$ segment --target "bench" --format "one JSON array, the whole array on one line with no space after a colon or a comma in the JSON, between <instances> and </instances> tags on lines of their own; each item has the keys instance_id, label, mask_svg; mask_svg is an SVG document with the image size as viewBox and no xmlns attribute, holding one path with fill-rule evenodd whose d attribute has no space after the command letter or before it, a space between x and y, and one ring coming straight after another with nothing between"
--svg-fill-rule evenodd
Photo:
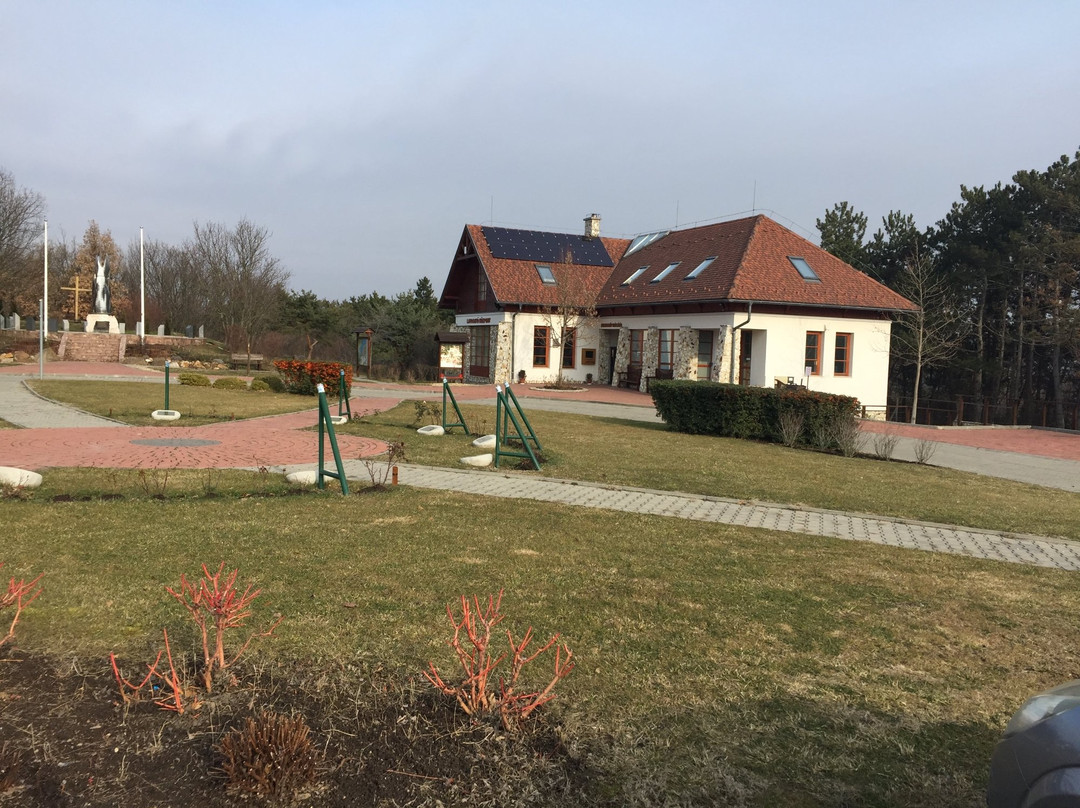
<instances>
[{"instance_id":1,"label":"bench","mask_svg":"<svg viewBox=\"0 0 1080 808\"><path fill-rule=\"evenodd\" d=\"M627 371L619 372L618 375L617 387L624 388L640 389L641 373L641 368L629 368Z\"/></svg>"},{"instance_id":2,"label":"bench","mask_svg":"<svg viewBox=\"0 0 1080 808\"><path fill-rule=\"evenodd\" d=\"M263 356L258 354L232 353L230 359L230 365L234 370L242 366L246 368L253 367L261 371L261 366L264 360Z\"/></svg>"},{"instance_id":3,"label":"bench","mask_svg":"<svg viewBox=\"0 0 1080 808\"><path fill-rule=\"evenodd\" d=\"M647 377L646 382L646 392L651 392L651 383L655 380L669 380L673 379L673 369L658 369L653 376Z\"/></svg>"}]
</instances>

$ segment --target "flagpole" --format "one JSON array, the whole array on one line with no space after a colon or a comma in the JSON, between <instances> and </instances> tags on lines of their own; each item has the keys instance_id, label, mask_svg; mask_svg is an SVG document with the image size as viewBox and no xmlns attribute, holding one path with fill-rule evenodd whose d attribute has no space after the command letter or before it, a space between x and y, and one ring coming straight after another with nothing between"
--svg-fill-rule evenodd
<instances>
[{"instance_id":1,"label":"flagpole","mask_svg":"<svg viewBox=\"0 0 1080 808\"><path fill-rule=\"evenodd\" d=\"M46 334L48 315L48 234L47 219L44 222L44 261L43 296L41 308L41 321L40 326L41 332L39 340L39 377L43 379L44 373L44 351L46 343Z\"/></svg>"},{"instance_id":2,"label":"flagpole","mask_svg":"<svg viewBox=\"0 0 1080 808\"><path fill-rule=\"evenodd\" d=\"M140 340L145 340L145 283L144 260L143 229L144 228L140 227L140 310L141 314L140 319Z\"/></svg>"}]
</instances>

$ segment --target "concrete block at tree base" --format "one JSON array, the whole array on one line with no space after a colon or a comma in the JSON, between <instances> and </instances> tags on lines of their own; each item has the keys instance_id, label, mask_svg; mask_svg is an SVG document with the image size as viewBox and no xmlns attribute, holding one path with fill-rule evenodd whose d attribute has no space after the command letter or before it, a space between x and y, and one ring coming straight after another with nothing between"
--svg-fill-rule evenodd
<instances>
[{"instance_id":1,"label":"concrete block at tree base","mask_svg":"<svg viewBox=\"0 0 1080 808\"><path fill-rule=\"evenodd\" d=\"M317 484L318 469L308 469L306 470L295 471L286 474L286 480L290 483L300 485L313 485Z\"/></svg>"},{"instance_id":2,"label":"concrete block at tree base","mask_svg":"<svg viewBox=\"0 0 1080 808\"><path fill-rule=\"evenodd\" d=\"M181 417L181 413L173 410L156 410L151 413L151 416L154 420L169 421L177 420Z\"/></svg>"},{"instance_id":3,"label":"concrete block at tree base","mask_svg":"<svg viewBox=\"0 0 1080 808\"><path fill-rule=\"evenodd\" d=\"M334 425L342 425L348 423L348 416L342 415L333 415L329 417L331 421Z\"/></svg>"},{"instance_id":4,"label":"concrete block at tree base","mask_svg":"<svg viewBox=\"0 0 1080 808\"><path fill-rule=\"evenodd\" d=\"M490 453L460 458L461 463L468 466L479 467L486 467L491 465L494 459L494 455Z\"/></svg>"},{"instance_id":5,"label":"concrete block at tree base","mask_svg":"<svg viewBox=\"0 0 1080 808\"><path fill-rule=\"evenodd\" d=\"M429 425L417 429L418 434L426 436L441 436L445 434L445 431L443 427L439 425Z\"/></svg>"},{"instance_id":6,"label":"concrete block at tree base","mask_svg":"<svg viewBox=\"0 0 1080 808\"><path fill-rule=\"evenodd\" d=\"M42 482L42 476L38 473L13 467L0 466L0 486L6 486L22 488L36 488L40 486Z\"/></svg>"},{"instance_id":7,"label":"concrete block at tree base","mask_svg":"<svg viewBox=\"0 0 1080 808\"><path fill-rule=\"evenodd\" d=\"M472 445L478 448L488 448L493 449L496 444L496 436L493 434L478 437L478 438L472 441Z\"/></svg>"}]
</instances>

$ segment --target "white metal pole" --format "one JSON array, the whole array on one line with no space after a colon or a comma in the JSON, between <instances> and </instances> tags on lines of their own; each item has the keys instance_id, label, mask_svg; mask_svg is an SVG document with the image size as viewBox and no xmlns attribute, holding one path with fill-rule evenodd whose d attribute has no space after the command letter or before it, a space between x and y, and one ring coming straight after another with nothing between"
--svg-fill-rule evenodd
<instances>
[{"instance_id":1,"label":"white metal pole","mask_svg":"<svg viewBox=\"0 0 1080 808\"><path fill-rule=\"evenodd\" d=\"M47 220L45 220L44 226L43 295L41 307L41 322L40 324L41 332L39 340L39 376L43 379L44 371L44 349L46 342L46 334L48 314L48 235Z\"/></svg>"},{"instance_id":2,"label":"white metal pole","mask_svg":"<svg viewBox=\"0 0 1080 808\"><path fill-rule=\"evenodd\" d=\"M144 261L143 232L143 228L140 226L140 299L141 303L140 328L140 339L145 339L145 284Z\"/></svg>"}]
</instances>

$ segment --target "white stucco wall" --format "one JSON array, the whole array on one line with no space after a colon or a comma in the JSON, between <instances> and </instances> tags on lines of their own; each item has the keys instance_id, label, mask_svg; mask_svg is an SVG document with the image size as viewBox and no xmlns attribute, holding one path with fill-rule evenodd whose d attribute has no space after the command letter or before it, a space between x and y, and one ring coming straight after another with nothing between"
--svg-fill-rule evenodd
<instances>
[{"instance_id":1,"label":"white stucco wall","mask_svg":"<svg viewBox=\"0 0 1080 808\"><path fill-rule=\"evenodd\" d=\"M753 341L750 384L757 386L773 387L776 377L793 377L798 384L807 383L810 390L853 396L870 409L884 408L887 401L889 354L891 323L887 320L754 313L747 324L746 313L717 313L693 315L635 316L602 319L602 323L620 323L624 328L645 330L651 327L677 330L682 327L714 331L714 347L719 356L714 355L712 374L714 379L725 383L731 381L734 366L734 380L738 381L742 330L749 332ZM809 330L824 332L820 375L804 378L806 334ZM853 347L850 376L834 376L835 334L839 332L852 334ZM724 334L723 328L729 329L740 324L742 329Z\"/></svg>"},{"instance_id":2,"label":"white stucco wall","mask_svg":"<svg viewBox=\"0 0 1080 808\"><path fill-rule=\"evenodd\" d=\"M718 313L602 318L591 327L579 329L574 368L563 369L563 379L584 382L589 372L598 383L604 358L600 357L600 324L628 329L713 330L715 351L712 374L718 381L729 382L731 366L738 381L740 349L743 329L752 335L751 385L773 387L776 378L792 378L812 390L853 396L870 410L883 409L887 401L889 352L891 322L883 320L795 315L762 314L755 311L747 324L745 313ZM509 377L516 380L518 371L525 370L527 383L555 381L562 350L549 346L549 367L533 367L533 328L548 323L542 315L522 313L490 315L458 315L458 326L492 325L512 330L512 338L499 346L499 356L491 358L501 375L509 367ZM806 332L824 332L820 375L804 378ZM851 376L834 376L835 335L839 332L852 334ZM597 364L588 366L581 365L581 349L587 347L597 350ZM682 349L674 360L688 368L691 364L689 357L681 359ZM651 344L647 338L646 351L656 352L655 335ZM734 325L743 325L740 331L729 331ZM655 368L655 355L646 364ZM689 343L689 335L680 338Z\"/></svg>"},{"instance_id":3,"label":"white stucco wall","mask_svg":"<svg viewBox=\"0 0 1080 808\"><path fill-rule=\"evenodd\" d=\"M868 408L883 408L887 402L889 353L891 321L883 320L759 314L755 313L746 328L755 330L752 379L754 385L772 386L776 377L794 377L797 383L805 383L810 390L853 396ZM821 352L821 373L808 379L804 376L806 335L809 331L823 332L823 344ZM834 376L835 335L839 332L852 334L851 374L847 376ZM764 338L764 346L759 351L760 338Z\"/></svg>"}]
</instances>

